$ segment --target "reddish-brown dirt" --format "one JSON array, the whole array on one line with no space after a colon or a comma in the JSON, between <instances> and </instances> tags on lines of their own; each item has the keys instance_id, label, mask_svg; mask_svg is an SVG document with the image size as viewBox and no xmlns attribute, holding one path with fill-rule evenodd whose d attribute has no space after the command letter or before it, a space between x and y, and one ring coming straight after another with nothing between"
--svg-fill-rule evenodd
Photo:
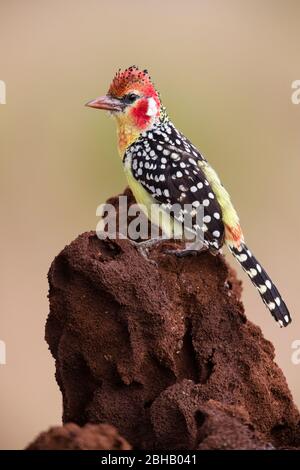
<instances>
[{"instance_id":1,"label":"reddish-brown dirt","mask_svg":"<svg viewBox=\"0 0 300 470\"><path fill-rule=\"evenodd\" d=\"M41 433L27 448L27 450L130 450L131 447L124 438L121 437L113 426L105 424L101 424L97 425L87 424L82 428L73 423L69 423L62 426L52 427L46 432Z\"/></svg>"},{"instance_id":2,"label":"reddish-brown dirt","mask_svg":"<svg viewBox=\"0 0 300 470\"><path fill-rule=\"evenodd\" d=\"M283 373L274 362L274 347L262 335L261 330L246 318L241 300L241 285L221 254L216 256L206 253L180 259L165 252L165 248L172 246L172 242L165 242L152 250L147 261L128 240L108 241L99 240L93 231L80 236L56 257L49 272L50 293L50 311L46 328L46 339L56 363L56 377L63 396L63 422L88 423L109 423L115 426L134 448L161 449L224 449L285 448L299 446L299 413L295 407Z\"/></svg>"}]
</instances>

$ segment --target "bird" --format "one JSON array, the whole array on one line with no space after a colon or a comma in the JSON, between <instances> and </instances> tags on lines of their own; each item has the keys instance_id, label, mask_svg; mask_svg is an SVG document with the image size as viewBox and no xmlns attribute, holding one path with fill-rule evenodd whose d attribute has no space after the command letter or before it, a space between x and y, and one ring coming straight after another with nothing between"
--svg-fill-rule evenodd
<instances>
[{"instance_id":1,"label":"bird","mask_svg":"<svg viewBox=\"0 0 300 470\"><path fill-rule=\"evenodd\" d=\"M234 207L229 194L221 182L219 176L199 150L175 127L147 70L143 70L134 65L123 70L119 69L114 76L106 95L101 96L86 103L89 107L108 111L115 118L117 125L118 149L128 182L137 203L148 209L154 205L164 212L175 204L179 205L180 211L168 218L159 219L155 211L146 211L152 223L160 225L164 233L173 236L182 221L184 207L188 206L193 217L197 208L202 207L204 211L202 230L203 230L203 247L214 254L219 253L224 243L247 274L259 293L264 303L279 326L284 327L291 323L291 316L285 303L277 288L260 263L252 253L246 244L238 215ZM180 257L196 250L188 246L182 250L174 250ZM194 222L191 229L196 233L199 226Z\"/></svg>"}]
</instances>

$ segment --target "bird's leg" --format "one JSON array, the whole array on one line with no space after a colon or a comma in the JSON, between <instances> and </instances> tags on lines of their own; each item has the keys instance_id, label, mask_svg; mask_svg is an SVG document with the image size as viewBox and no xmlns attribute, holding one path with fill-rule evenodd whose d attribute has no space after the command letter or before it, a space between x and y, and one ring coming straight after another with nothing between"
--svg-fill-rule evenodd
<instances>
[{"instance_id":1,"label":"bird's leg","mask_svg":"<svg viewBox=\"0 0 300 470\"><path fill-rule=\"evenodd\" d=\"M136 247L139 252L144 258L148 259L149 249L155 246L161 242L163 240L165 240L161 237L157 237L151 239L140 242L138 242L131 240L131 243Z\"/></svg>"},{"instance_id":2,"label":"bird's leg","mask_svg":"<svg viewBox=\"0 0 300 470\"><path fill-rule=\"evenodd\" d=\"M197 241L192 243L186 244L185 248L181 249L177 249L167 250L164 252L167 254L173 254L177 256L178 257L183 257L192 255L196 255L202 252L209 250L209 247L201 241Z\"/></svg>"}]
</instances>

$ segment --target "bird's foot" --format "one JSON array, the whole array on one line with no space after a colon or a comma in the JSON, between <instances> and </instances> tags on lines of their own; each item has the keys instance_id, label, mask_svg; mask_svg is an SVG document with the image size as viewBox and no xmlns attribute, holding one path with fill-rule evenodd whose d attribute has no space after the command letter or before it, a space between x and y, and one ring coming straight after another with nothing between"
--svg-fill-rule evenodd
<instances>
[{"instance_id":1,"label":"bird's foot","mask_svg":"<svg viewBox=\"0 0 300 470\"><path fill-rule=\"evenodd\" d=\"M205 251L209 250L208 246L199 241L193 243L187 244L186 248L180 249L171 249L165 250L166 255L167 254L171 254L181 258L188 256L195 256Z\"/></svg>"},{"instance_id":2,"label":"bird's foot","mask_svg":"<svg viewBox=\"0 0 300 470\"><path fill-rule=\"evenodd\" d=\"M131 243L135 246L137 250L143 257L149 261L154 264L156 264L155 261L149 259L149 250L158 244L163 240L160 236L159 238L155 238L143 241L144 242L136 242L132 240L131 239Z\"/></svg>"}]
</instances>

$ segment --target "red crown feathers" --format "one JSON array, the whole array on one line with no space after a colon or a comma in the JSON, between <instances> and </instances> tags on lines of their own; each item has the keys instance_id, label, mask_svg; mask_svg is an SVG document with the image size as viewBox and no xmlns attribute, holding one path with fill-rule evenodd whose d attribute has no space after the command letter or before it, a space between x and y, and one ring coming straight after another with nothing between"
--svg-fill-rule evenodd
<instances>
[{"instance_id":1,"label":"red crown feathers","mask_svg":"<svg viewBox=\"0 0 300 470\"><path fill-rule=\"evenodd\" d=\"M140 70L135 66L131 66L123 71L119 70L116 74L110 86L108 93L115 97L121 97L133 90L141 91L145 96L149 97L153 97L159 100L158 94L151 80L147 70Z\"/></svg>"}]
</instances>

